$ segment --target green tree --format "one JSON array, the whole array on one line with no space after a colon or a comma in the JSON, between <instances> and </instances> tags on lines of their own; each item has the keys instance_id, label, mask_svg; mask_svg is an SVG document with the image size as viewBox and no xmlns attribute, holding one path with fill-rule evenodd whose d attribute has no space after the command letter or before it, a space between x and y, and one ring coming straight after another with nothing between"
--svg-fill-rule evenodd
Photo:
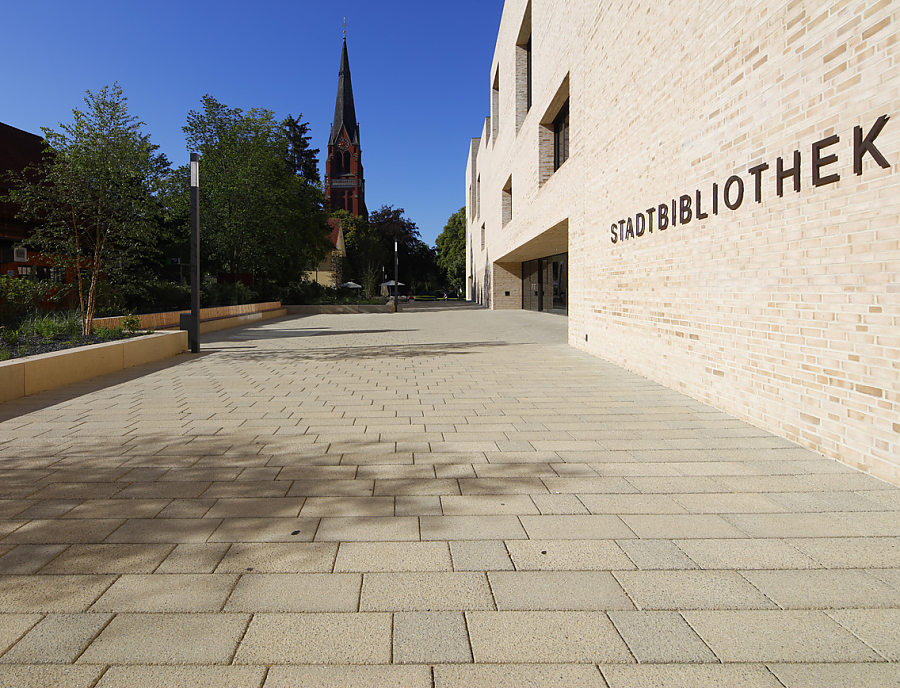
<instances>
[{"instance_id":1,"label":"green tree","mask_svg":"<svg viewBox=\"0 0 900 688\"><path fill-rule=\"evenodd\" d=\"M448 283L451 287L459 291L465 279L466 253L465 249L466 241L466 226L465 207L461 207L457 212L450 216L443 230L436 240L437 252L437 263L444 272Z\"/></svg>"},{"instance_id":2,"label":"green tree","mask_svg":"<svg viewBox=\"0 0 900 688\"><path fill-rule=\"evenodd\" d=\"M42 164L13 177L13 189L9 200L21 204L20 217L38 223L32 240L45 253L53 256L58 265L72 267L76 273L84 334L91 334L101 281L126 276L131 266L151 253L160 235L160 206L154 191L169 168L168 161L139 129L144 124L128 113L127 99L117 83L96 93L86 92L84 110L73 109L73 124L60 124L61 132L42 128L47 146Z\"/></svg>"},{"instance_id":3,"label":"green tree","mask_svg":"<svg viewBox=\"0 0 900 688\"><path fill-rule=\"evenodd\" d=\"M300 121L302 114L296 118L289 115L283 120L281 124L287 144L287 152L286 163L291 173L304 179L308 182L320 183L320 178L318 168L318 155L321 150L310 148L310 136L308 124Z\"/></svg>"},{"instance_id":4,"label":"green tree","mask_svg":"<svg viewBox=\"0 0 900 688\"><path fill-rule=\"evenodd\" d=\"M398 245L398 256L400 268L400 282L408 285L413 292L422 289L432 289L442 283L436 261L435 251L421 240L419 231L415 223L404 215L405 209L386 205L369 215L369 223L380 246L388 279L393 279L394 240Z\"/></svg>"},{"instance_id":5,"label":"green tree","mask_svg":"<svg viewBox=\"0 0 900 688\"><path fill-rule=\"evenodd\" d=\"M322 190L314 183L318 173L311 165L306 125L293 118L279 123L270 110L254 108L247 112L226 106L207 94L202 100L202 110L189 112L184 130L189 149L200 152L201 248L205 265L212 271L236 274L250 272L255 279L285 284L300 277L305 266L320 261L329 247L329 234ZM181 171L183 194L187 193L187 172ZM303 175L314 175L313 180Z\"/></svg>"}]
</instances>

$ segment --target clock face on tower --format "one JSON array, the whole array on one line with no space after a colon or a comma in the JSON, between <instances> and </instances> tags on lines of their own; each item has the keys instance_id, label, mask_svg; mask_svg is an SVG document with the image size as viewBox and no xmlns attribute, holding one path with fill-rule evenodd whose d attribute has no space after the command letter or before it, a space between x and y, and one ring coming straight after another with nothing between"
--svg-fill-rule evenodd
<instances>
[{"instance_id":1,"label":"clock face on tower","mask_svg":"<svg viewBox=\"0 0 900 688\"><path fill-rule=\"evenodd\" d=\"M338 148L343 151L346 151L348 148L348 143L345 139L341 139L338 143Z\"/></svg>"}]
</instances>

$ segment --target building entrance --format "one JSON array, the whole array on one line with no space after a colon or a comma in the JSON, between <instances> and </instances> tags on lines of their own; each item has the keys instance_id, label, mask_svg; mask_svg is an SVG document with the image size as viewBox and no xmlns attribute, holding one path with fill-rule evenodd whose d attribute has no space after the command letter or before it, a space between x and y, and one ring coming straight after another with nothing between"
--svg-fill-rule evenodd
<instances>
[{"instance_id":1,"label":"building entrance","mask_svg":"<svg viewBox=\"0 0 900 688\"><path fill-rule=\"evenodd\" d=\"M567 271L567 253L563 253L522 263L522 289L523 299L522 308L528 310L549 312L567 315L567 307L568 276Z\"/></svg>"}]
</instances>

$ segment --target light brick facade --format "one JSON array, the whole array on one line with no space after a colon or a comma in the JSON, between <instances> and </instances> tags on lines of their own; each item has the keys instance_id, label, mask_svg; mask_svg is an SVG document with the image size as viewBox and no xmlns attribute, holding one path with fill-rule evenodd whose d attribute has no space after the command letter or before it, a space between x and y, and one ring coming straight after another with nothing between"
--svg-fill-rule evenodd
<instances>
[{"instance_id":1,"label":"light brick facade","mask_svg":"<svg viewBox=\"0 0 900 688\"><path fill-rule=\"evenodd\" d=\"M743 2L672 0L666 3L574 0L507 0L484 92L492 113L470 148L467 172L467 296L493 308L522 308L522 261L568 252L569 343L660 382L789 439L896 484L900 484L900 17L892 0ZM570 114L569 158L554 172L553 121L567 100ZM523 97L526 42L531 52L531 108ZM800 175L791 174L799 151Z\"/></svg>"}]
</instances>

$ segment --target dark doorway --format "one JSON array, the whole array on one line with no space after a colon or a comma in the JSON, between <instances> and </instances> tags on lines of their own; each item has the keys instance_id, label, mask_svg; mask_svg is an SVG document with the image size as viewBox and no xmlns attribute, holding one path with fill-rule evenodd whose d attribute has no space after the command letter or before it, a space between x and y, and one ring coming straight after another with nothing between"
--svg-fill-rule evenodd
<instances>
[{"instance_id":1,"label":"dark doorway","mask_svg":"<svg viewBox=\"0 0 900 688\"><path fill-rule=\"evenodd\" d=\"M568 276L567 265L567 254L563 253L522 263L522 290L523 298L522 307L526 310L550 312L567 315Z\"/></svg>"}]
</instances>

